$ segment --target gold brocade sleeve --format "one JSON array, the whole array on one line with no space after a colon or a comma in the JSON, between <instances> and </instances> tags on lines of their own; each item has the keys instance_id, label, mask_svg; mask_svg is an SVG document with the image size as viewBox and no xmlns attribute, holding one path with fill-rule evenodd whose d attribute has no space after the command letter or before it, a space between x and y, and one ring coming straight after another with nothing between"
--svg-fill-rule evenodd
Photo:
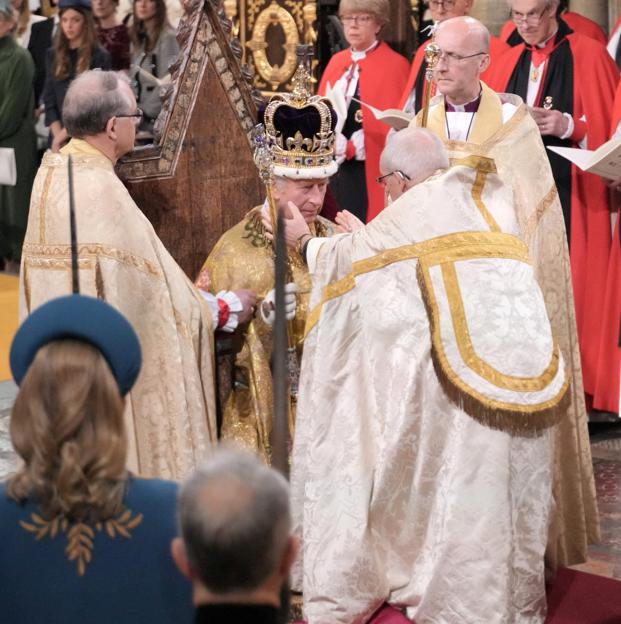
<instances>
[{"instance_id":1,"label":"gold brocade sleeve","mask_svg":"<svg viewBox=\"0 0 621 624\"><path fill-rule=\"evenodd\" d=\"M237 330L243 332L243 347L236 357L232 392L224 406L221 438L235 440L244 446L258 452L268 464L271 458L270 437L272 422L272 381L270 363L272 348L271 328L265 324L258 311L251 322ZM222 236L203 265L208 271L214 293L224 290L250 289L255 291L260 302L274 286L274 271L272 245L264 238L260 218L260 208L255 208L239 223ZM293 322L293 337L298 348L298 358L302 357L302 346L311 284L307 268L297 254L290 253L290 270L292 279L298 286L296 317ZM318 219L315 225L318 234L324 235L333 232L328 221Z\"/></svg>"}]
</instances>

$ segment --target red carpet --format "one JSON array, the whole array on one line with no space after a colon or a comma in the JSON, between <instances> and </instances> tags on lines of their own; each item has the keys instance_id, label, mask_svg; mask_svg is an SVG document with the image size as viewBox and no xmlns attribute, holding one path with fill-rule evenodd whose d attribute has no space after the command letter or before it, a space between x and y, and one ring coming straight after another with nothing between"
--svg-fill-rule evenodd
<instances>
[{"instance_id":1,"label":"red carpet","mask_svg":"<svg viewBox=\"0 0 621 624\"><path fill-rule=\"evenodd\" d=\"M621 582L616 580L563 568L558 573L553 585L548 591L548 615L544 624L621 624Z\"/></svg>"},{"instance_id":2,"label":"red carpet","mask_svg":"<svg viewBox=\"0 0 621 624\"><path fill-rule=\"evenodd\" d=\"M568 569L561 569L558 573L553 586L548 589L548 615L544 624L621 624L621 582L611 579ZM405 616L389 605L385 605L374 616L368 624L413 624ZM304 624L302 621L294 624Z\"/></svg>"}]
</instances>

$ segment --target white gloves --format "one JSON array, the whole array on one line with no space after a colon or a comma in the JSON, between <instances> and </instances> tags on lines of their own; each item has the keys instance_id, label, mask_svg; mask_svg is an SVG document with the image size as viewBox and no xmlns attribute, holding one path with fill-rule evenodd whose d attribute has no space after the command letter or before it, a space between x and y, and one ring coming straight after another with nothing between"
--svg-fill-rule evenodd
<instances>
[{"instance_id":1,"label":"white gloves","mask_svg":"<svg viewBox=\"0 0 621 624\"><path fill-rule=\"evenodd\" d=\"M338 164L342 164L345 160L354 158L359 161L364 161L366 157L365 152L364 134L362 129L359 129L352 134L349 140L341 133L336 133L335 148L335 157ZM348 154L348 142L350 145Z\"/></svg>"},{"instance_id":2,"label":"white gloves","mask_svg":"<svg viewBox=\"0 0 621 624\"><path fill-rule=\"evenodd\" d=\"M271 289L261 304L260 309L261 317L266 324L271 327L273 325L275 318L275 290ZM286 320L293 320L296 312L296 297L295 293L299 290L295 283L291 282L285 285L285 304Z\"/></svg>"}]
</instances>

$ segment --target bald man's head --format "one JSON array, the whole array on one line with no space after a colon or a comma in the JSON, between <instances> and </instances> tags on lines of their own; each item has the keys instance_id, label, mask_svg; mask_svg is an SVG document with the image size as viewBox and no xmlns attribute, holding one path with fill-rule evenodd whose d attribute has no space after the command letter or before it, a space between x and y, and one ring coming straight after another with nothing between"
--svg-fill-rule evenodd
<instances>
[{"instance_id":1,"label":"bald man's head","mask_svg":"<svg viewBox=\"0 0 621 624\"><path fill-rule=\"evenodd\" d=\"M434 41L439 47L441 52L439 60L434 69L434 78L440 93L444 95L451 104L458 105L464 104L475 99L480 92L480 74L489 67L489 31L482 23L472 17L458 17L447 20L439 25L434 36Z\"/></svg>"},{"instance_id":2,"label":"bald man's head","mask_svg":"<svg viewBox=\"0 0 621 624\"><path fill-rule=\"evenodd\" d=\"M467 16L461 16L448 19L444 21L437 26L435 39L437 44L438 33L448 32L451 36L460 39L466 47L489 53L490 34L487 28L477 19Z\"/></svg>"}]
</instances>

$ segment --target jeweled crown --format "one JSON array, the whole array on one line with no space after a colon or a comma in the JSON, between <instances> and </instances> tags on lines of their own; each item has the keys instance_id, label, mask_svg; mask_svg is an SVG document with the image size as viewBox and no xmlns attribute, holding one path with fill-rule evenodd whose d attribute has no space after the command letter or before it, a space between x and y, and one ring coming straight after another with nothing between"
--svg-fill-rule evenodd
<instances>
[{"instance_id":1,"label":"jeweled crown","mask_svg":"<svg viewBox=\"0 0 621 624\"><path fill-rule=\"evenodd\" d=\"M275 174L298 178L327 177L336 172L336 163L334 159L334 151L336 115L327 98L310 95L310 75L304 63L300 63L293 79L293 91L289 94L276 94L270 100L263 114L266 139L270 147Z\"/></svg>"}]
</instances>

